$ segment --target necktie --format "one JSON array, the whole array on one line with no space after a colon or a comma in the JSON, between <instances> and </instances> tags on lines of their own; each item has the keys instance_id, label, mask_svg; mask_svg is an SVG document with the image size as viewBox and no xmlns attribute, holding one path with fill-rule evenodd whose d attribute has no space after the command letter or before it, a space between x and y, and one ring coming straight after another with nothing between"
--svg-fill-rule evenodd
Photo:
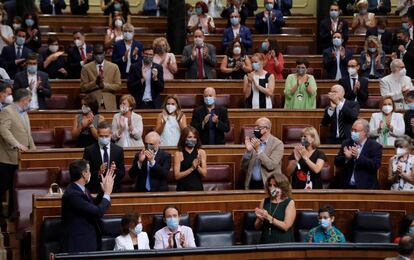
<instances>
[{"instance_id":1,"label":"necktie","mask_svg":"<svg viewBox=\"0 0 414 260\"><path fill-rule=\"evenodd\" d=\"M173 234L173 248L177 248L176 235L179 233L177 232Z\"/></svg>"},{"instance_id":2,"label":"necktie","mask_svg":"<svg viewBox=\"0 0 414 260\"><path fill-rule=\"evenodd\" d=\"M22 55L21 48L22 47L17 47L17 56L16 54L18 60L19 59L20 59Z\"/></svg>"},{"instance_id":3,"label":"necktie","mask_svg":"<svg viewBox=\"0 0 414 260\"><path fill-rule=\"evenodd\" d=\"M342 111L339 111L338 120L339 139L340 137L341 139L344 138L344 125L342 115Z\"/></svg>"},{"instance_id":4,"label":"necktie","mask_svg":"<svg viewBox=\"0 0 414 260\"><path fill-rule=\"evenodd\" d=\"M149 163L147 160L147 171L146 182L145 186L147 191L150 191L151 190L150 181L150 169L151 169L149 165Z\"/></svg>"},{"instance_id":5,"label":"necktie","mask_svg":"<svg viewBox=\"0 0 414 260\"><path fill-rule=\"evenodd\" d=\"M101 65L99 65L99 76L102 80L103 76L103 66Z\"/></svg>"},{"instance_id":6,"label":"necktie","mask_svg":"<svg viewBox=\"0 0 414 260\"><path fill-rule=\"evenodd\" d=\"M197 48L198 50L198 79L202 79L204 78L203 71L203 59L201 49L203 49L199 47Z\"/></svg>"},{"instance_id":7,"label":"necktie","mask_svg":"<svg viewBox=\"0 0 414 260\"><path fill-rule=\"evenodd\" d=\"M107 168L109 167L108 163L109 159L108 152L107 153L108 147L106 146L103 147L104 153L103 158L103 162L107 164Z\"/></svg>"},{"instance_id":8,"label":"necktie","mask_svg":"<svg viewBox=\"0 0 414 260\"><path fill-rule=\"evenodd\" d=\"M81 57L82 60L86 60L86 56L84 52L84 48L82 47L80 47Z\"/></svg>"},{"instance_id":9,"label":"necktie","mask_svg":"<svg viewBox=\"0 0 414 260\"><path fill-rule=\"evenodd\" d=\"M353 90L356 82L356 78L352 78L352 90Z\"/></svg>"}]
</instances>

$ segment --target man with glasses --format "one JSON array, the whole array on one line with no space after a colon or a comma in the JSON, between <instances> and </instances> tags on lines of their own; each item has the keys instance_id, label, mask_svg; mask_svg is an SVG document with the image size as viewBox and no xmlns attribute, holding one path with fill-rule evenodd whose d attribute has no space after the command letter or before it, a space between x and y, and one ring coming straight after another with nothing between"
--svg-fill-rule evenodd
<instances>
[{"instance_id":1,"label":"man with glasses","mask_svg":"<svg viewBox=\"0 0 414 260\"><path fill-rule=\"evenodd\" d=\"M357 75L360 68L358 61L353 58L348 62L348 72L349 76L343 77L338 81L339 85L343 86L345 93L345 99L358 102L360 106L366 102L368 98L368 78Z\"/></svg>"},{"instance_id":2,"label":"man with glasses","mask_svg":"<svg viewBox=\"0 0 414 260\"><path fill-rule=\"evenodd\" d=\"M339 177L340 179L340 188L349 189L378 189L379 186L377 176L377 172L381 166L382 150L382 146L374 140L368 139L369 127L369 122L364 119L357 119L352 126L351 138L343 142L339 152L335 159L335 166L344 168Z\"/></svg>"},{"instance_id":3,"label":"man with glasses","mask_svg":"<svg viewBox=\"0 0 414 260\"><path fill-rule=\"evenodd\" d=\"M267 117L258 118L255 123L254 136L245 136L245 141L246 151L243 156L241 166L242 171L244 171L246 176L245 181L245 189L263 189L265 182L269 176L276 174L282 174L281 167L281 161L283 156L284 146L282 142L271 134L271 122Z\"/></svg>"}]
</instances>

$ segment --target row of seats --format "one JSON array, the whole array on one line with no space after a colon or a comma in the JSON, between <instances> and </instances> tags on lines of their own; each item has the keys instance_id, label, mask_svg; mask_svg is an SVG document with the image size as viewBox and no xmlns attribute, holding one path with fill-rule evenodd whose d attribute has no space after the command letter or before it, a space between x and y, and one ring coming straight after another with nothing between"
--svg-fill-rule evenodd
<instances>
[{"instance_id":1,"label":"row of seats","mask_svg":"<svg viewBox=\"0 0 414 260\"><path fill-rule=\"evenodd\" d=\"M193 228L196 244L199 247L211 247L230 246L235 245L235 230L231 212L210 212L208 213L198 213L195 217L195 222ZM352 239L346 239L355 243L390 243L392 238L390 215L388 212L357 212L354 216L354 222L352 235ZM59 253L62 225L60 218L48 218L44 220L41 229L41 259L47 259L50 253ZM102 239L102 250L112 250L114 246L116 237L120 235L121 225L121 217L112 216L103 218L101 223ZM298 211L294 228L296 242L304 242L309 230L318 225L318 213L314 211ZM260 241L261 231L254 228L254 224L256 217L254 211L244 212L243 226L241 227L242 243L248 245L259 244ZM154 215L153 217L151 230L147 230L150 241L150 246L153 248L155 232L165 226L162 215ZM180 225L191 226L189 215L183 214L180 218Z\"/></svg>"}]
</instances>

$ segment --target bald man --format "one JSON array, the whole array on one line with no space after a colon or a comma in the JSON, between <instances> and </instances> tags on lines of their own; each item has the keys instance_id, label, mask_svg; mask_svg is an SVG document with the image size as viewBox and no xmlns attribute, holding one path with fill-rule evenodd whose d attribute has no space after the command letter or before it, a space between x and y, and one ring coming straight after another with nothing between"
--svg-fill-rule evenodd
<instances>
[{"instance_id":1,"label":"bald man","mask_svg":"<svg viewBox=\"0 0 414 260\"><path fill-rule=\"evenodd\" d=\"M246 151L242 159L241 168L245 173L245 189L263 189L265 183L268 177L274 174L282 174L281 167L281 161L283 156L284 146L282 142L271 134L271 129L272 125L270 119L263 117L256 120L255 125L254 136L245 137L245 141Z\"/></svg>"},{"instance_id":2,"label":"bald man","mask_svg":"<svg viewBox=\"0 0 414 260\"><path fill-rule=\"evenodd\" d=\"M131 168L128 173L131 178L136 178L136 182L135 191L140 192L155 192L168 191L167 179L171 165L171 155L159 148L160 144L160 137L158 133L153 131L146 135L144 141L146 147L136 154Z\"/></svg>"},{"instance_id":3,"label":"bald man","mask_svg":"<svg viewBox=\"0 0 414 260\"><path fill-rule=\"evenodd\" d=\"M333 85L328 95L330 100L330 104L325 110L324 116L321 123L324 126L330 126L330 134L327 140L327 143L332 144L340 144L346 139L350 138L352 125L358 117L360 107L359 103L344 98L345 93L344 88L340 85Z\"/></svg>"},{"instance_id":4,"label":"bald man","mask_svg":"<svg viewBox=\"0 0 414 260\"><path fill-rule=\"evenodd\" d=\"M198 107L193 110L192 117L191 126L197 129L200 135L201 140L203 145L225 144L225 133L230 130L230 125L227 112L227 108L223 107L219 107L215 105L216 99L216 93L214 88L209 87L204 90L204 103L202 106Z\"/></svg>"}]
</instances>

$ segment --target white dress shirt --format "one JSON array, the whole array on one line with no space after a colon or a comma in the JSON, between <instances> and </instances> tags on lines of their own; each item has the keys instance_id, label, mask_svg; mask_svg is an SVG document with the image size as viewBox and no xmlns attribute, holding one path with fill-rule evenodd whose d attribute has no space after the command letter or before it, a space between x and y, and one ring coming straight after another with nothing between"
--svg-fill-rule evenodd
<instances>
[{"instance_id":1,"label":"white dress shirt","mask_svg":"<svg viewBox=\"0 0 414 260\"><path fill-rule=\"evenodd\" d=\"M176 232L175 239L177 244L177 248L182 248L180 241L180 235L183 234L185 238L186 243L183 247L196 247L193 232L191 228L186 226L180 225L179 225ZM169 247L169 237L171 233L173 233L168 227L164 227L156 232L154 236L155 240L154 249L164 249Z\"/></svg>"},{"instance_id":2,"label":"white dress shirt","mask_svg":"<svg viewBox=\"0 0 414 260\"><path fill-rule=\"evenodd\" d=\"M339 136L339 114L342 109L345 102L345 99L341 100L339 104L338 103L335 109L336 113L336 118L337 124L336 135L337 139ZM330 117L334 114L334 110L330 107L327 112Z\"/></svg>"},{"instance_id":3,"label":"white dress shirt","mask_svg":"<svg viewBox=\"0 0 414 260\"><path fill-rule=\"evenodd\" d=\"M38 82L37 73L33 74L27 73L28 81L29 86L26 88L32 93L32 97L31 101L29 105L29 109L31 110L35 110L39 109L38 97L37 90L38 90L37 83ZM32 81L33 88L30 91L30 84Z\"/></svg>"},{"instance_id":4,"label":"white dress shirt","mask_svg":"<svg viewBox=\"0 0 414 260\"><path fill-rule=\"evenodd\" d=\"M334 48L336 56L337 70L335 78L335 80L338 80L342 78L342 76L340 66L341 57L340 50L339 48Z\"/></svg>"},{"instance_id":5,"label":"white dress shirt","mask_svg":"<svg viewBox=\"0 0 414 260\"><path fill-rule=\"evenodd\" d=\"M151 72L152 64L151 64L147 66L145 65L143 65L142 70L143 75L145 73L146 80L145 81L145 86L144 93L142 99L144 101L152 101L151 88Z\"/></svg>"},{"instance_id":6,"label":"white dress shirt","mask_svg":"<svg viewBox=\"0 0 414 260\"><path fill-rule=\"evenodd\" d=\"M117 237L116 236L114 251L133 250L134 250L134 246L130 234L126 234L128 235L121 235ZM138 244L138 250L148 250L150 249L148 236L146 232L142 232L137 235Z\"/></svg>"}]
</instances>

